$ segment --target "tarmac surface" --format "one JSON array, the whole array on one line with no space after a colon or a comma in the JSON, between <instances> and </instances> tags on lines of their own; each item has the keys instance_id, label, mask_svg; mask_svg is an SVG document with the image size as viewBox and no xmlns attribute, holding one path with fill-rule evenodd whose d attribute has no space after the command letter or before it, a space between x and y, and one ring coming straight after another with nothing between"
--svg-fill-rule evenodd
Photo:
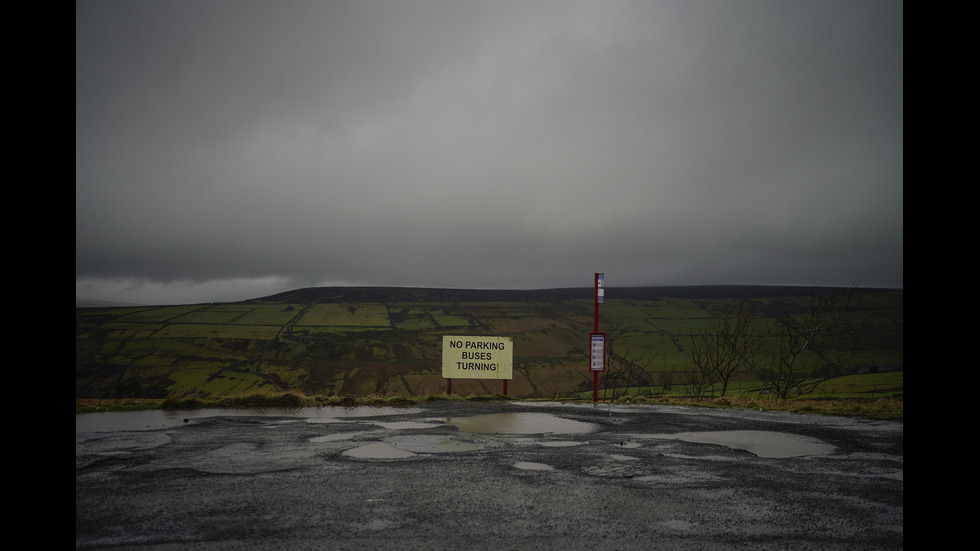
<instances>
[{"instance_id":1,"label":"tarmac surface","mask_svg":"<svg viewBox=\"0 0 980 551\"><path fill-rule=\"evenodd\" d=\"M761 411L691 408L678 406L438 401L419 406L230 411L225 410L76 414L76 549L146 550L471 550L808 549L903 549L903 423Z\"/></svg>"}]
</instances>

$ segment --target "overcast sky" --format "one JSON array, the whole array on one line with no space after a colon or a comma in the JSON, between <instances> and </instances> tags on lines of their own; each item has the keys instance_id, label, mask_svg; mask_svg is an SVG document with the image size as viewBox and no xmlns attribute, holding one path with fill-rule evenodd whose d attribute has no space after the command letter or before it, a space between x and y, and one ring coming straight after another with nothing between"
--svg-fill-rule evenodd
<instances>
[{"instance_id":1,"label":"overcast sky","mask_svg":"<svg viewBox=\"0 0 980 551\"><path fill-rule=\"evenodd\" d=\"M616 286L735 284L903 287L903 3L895 0L283 0L76 0L76 298L160 304L248 299L306 286L347 285L522 289L591 286L594 272L604 272L610 299Z\"/></svg>"}]
</instances>

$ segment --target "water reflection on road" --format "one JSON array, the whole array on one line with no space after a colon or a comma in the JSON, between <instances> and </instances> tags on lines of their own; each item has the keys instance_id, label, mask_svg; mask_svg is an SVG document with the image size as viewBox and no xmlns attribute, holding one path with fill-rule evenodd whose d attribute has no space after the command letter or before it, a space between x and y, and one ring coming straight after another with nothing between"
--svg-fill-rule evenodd
<instances>
[{"instance_id":1,"label":"water reflection on road","mask_svg":"<svg viewBox=\"0 0 980 551\"><path fill-rule=\"evenodd\" d=\"M254 416L278 417L282 416L305 419L309 422L335 422L339 419L351 418L417 414L421 409L410 407L377 407L371 406L349 407L334 407L296 408L207 409L183 410L158 410L115 412L101 412L76 414L76 433L93 432L105 432L139 430L150 430L178 426L195 420L219 417Z\"/></svg>"},{"instance_id":2,"label":"water reflection on road","mask_svg":"<svg viewBox=\"0 0 980 551\"><path fill-rule=\"evenodd\" d=\"M546 433L565 434L579 434L593 432L599 428L593 424L568 419L545 413L501 413L448 419L447 423L456 426L461 430L465 432L488 434L542 434Z\"/></svg>"},{"instance_id":3,"label":"water reflection on road","mask_svg":"<svg viewBox=\"0 0 980 551\"><path fill-rule=\"evenodd\" d=\"M76 434L128 431L141 431L171 428L202 419L221 417L254 416L283 417L318 424L346 423L361 419L419 414L425 410L415 407L385 407L362 406L352 407L233 409L212 409L168 411L160 410L76 414ZM391 436L391 431L433 428L446 424L457 427L462 433L508 435L585 434L597 431L598 425L566 418L548 413L528 412L509 412L440 419L402 420L380 419L370 422L378 426L379 435ZM649 442L659 440L679 440L701 444L718 445L749 452L760 457L781 458L832 454L835 446L809 437L778 432L735 430L643 435L640 439ZM470 451L483 447L443 437L424 437L413 435L386 444L392 449L381 450L378 446L348 453L353 456L409 457L417 453L430 453ZM316 437L311 441L320 442L348 440L366 433L347 432ZM563 445L562 442L547 442L552 446ZM571 441L565 445L578 445L582 442Z\"/></svg>"}]
</instances>

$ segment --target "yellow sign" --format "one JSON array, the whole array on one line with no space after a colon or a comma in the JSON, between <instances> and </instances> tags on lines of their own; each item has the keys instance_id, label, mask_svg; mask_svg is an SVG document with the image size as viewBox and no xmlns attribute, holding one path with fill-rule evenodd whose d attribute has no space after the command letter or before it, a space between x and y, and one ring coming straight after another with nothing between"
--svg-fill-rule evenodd
<instances>
[{"instance_id":1,"label":"yellow sign","mask_svg":"<svg viewBox=\"0 0 980 551\"><path fill-rule=\"evenodd\" d=\"M511 338L491 336L443 336L443 365L442 370L444 378L493 379L513 379L513 342Z\"/></svg>"}]
</instances>

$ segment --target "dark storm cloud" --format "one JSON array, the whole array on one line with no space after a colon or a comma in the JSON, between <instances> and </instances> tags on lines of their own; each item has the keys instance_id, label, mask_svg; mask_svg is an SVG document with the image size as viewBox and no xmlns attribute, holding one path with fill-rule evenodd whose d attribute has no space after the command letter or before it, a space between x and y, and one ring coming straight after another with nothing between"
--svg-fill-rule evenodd
<instances>
[{"instance_id":1,"label":"dark storm cloud","mask_svg":"<svg viewBox=\"0 0 980 551\"><path fill-rule=\"evenodd\" d=\"M720 0L619 2L315 1L167 1L90 0L76 4L76 296L122 300L168 301L241 299L305 285L336 284L535 288L590 285L592 271L606 271L610 286L730 283L901 286L903 279L903 7L895 2Z\"/></svg>"}]
</instances>

